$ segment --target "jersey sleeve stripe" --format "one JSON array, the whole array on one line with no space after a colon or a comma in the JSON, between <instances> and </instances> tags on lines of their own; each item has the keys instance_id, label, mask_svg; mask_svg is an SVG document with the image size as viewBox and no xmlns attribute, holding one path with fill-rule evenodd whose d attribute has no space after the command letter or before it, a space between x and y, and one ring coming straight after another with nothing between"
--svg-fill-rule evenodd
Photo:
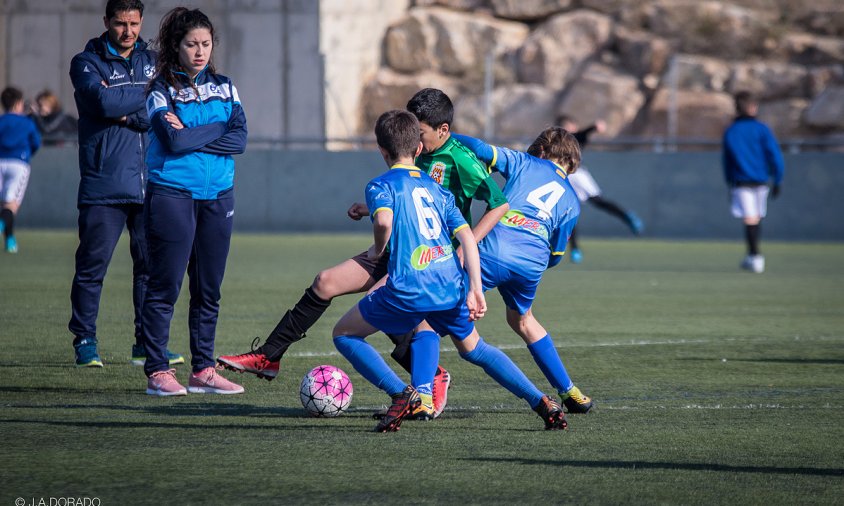
<instances>
[{"instance_id":1,"label":"jersey sleeve stripe","mask_svg":"<svg viewBox=\"0 0 844 506\"><path fill-rule=\"evenodd\" d=\"M496 166L498 155L498 151L496 147L495 146L491 146L493 153L493 157L489 167L491 169Z\"/></svg>"},{"instance_id":2,"label":"jersey sleeve stripe","mask_svg":"<svg viewBox=\"0 0 844 506\"><path fill-rule=\"evenodd\" d=\"M370 214L374 217L375 215L376 214L381 211L387 211L392 212L392 209L388 207L380 207Z\"/></svg>"},{"instance_id":3,"label":"jersey sleeve stripe","mask_svg":"<svg viewBox=\"0 0 844 506\"><path fill-rule=\"evenodd\" d=\"M463 224L459 226L453 231L453 232L452 236L454 236L460 231L465 228L469 226L468 224Z\"/></svg>"}]
</instances>

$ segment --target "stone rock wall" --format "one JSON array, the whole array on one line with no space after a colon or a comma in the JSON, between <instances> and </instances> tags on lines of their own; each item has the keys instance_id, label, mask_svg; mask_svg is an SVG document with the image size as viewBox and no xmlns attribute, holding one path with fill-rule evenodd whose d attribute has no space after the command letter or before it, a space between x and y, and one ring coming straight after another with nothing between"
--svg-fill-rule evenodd
<instances>
[{"instance_id":1,"label":"stone rock wall","mask_svg":"<svg viewBox=\"0 0 844 506\"><path fill-rule=\"evenodd\" d=\"M484 87L485 64L491 57L494 87L491 97L491 130L496 138L529 138L560 114L574 116L582 125L602 118L608 123L606 137L671 137L718 140L733 115L732 93L749 89L761 98L759 117L770 124L780 139L817 138L838 141L844 137L844 3L837 0L542 0L414 0L403 18L391 25L383 36L382 68L364 85L359 130L365 135L380 112L390 108L402 108L417 89L430 86L443 88L456 104L455 129L479 136L488 128Z\"/></svg>"}]
</instances>

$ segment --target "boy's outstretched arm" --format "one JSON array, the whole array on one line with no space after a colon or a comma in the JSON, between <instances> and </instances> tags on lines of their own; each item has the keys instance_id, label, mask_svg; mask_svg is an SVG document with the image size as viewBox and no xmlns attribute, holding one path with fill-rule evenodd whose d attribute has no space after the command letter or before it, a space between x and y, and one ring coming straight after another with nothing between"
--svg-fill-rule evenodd
<instances>
[{"instance_id":1,"label":"boy's outstretched arm","mask_svg":"<svg viewBox=\"0 0 844 506\"><path fill-rule=\"evenodd\" d=\"M461 244L463 252L463 265L469 276L469 290L467 296L467 305L470 315L470 320L478 320L484 316L487 308L482 286L479 254L475 237L471 230L467 226L457 230L455 235Z\"/></svg>"},{"instance_id":2,"label":"boy's outstretched arm","mask_svg":"<svg viewBox=\"0 0 844 506\"><path fill-rule=\"evenodd\" d=\"M368 252L368 256L370 260L376 260L381 257L384 253L392 232L393 213L391 209L386 208L382 208L375 211L373 218L373 227L374 243Z\"/></svg>"}]
</instances>

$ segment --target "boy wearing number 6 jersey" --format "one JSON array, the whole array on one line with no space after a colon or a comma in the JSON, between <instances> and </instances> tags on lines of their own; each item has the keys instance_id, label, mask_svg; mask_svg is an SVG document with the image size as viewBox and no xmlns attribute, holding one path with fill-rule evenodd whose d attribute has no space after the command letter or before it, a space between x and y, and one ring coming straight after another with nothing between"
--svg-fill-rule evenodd
<instances>
[{"instance_id":1,"label":"boy wearing number 6 jersey","mask_svg":"<svg viewBox=\"0 0 844 506\"><path fill-rule=\"evenodd\" d=\"M580 149L574 136L560 127L551 127L542 132L525 153L489 145L477 139L463 135L453 134L456 140L474 152L477 157L502 175L506 181L503 191L511 207L479 245L484 290L497 288L505 303L508 324L523 339L537 364L558 393L570 413L586 413L592 408L592 401L573 384L556 350L549 334L533 316L531 308L543 271L559 263L580 212L579 200L566 176L576 171L580 161Z\"/></svg>"}]
</instances>

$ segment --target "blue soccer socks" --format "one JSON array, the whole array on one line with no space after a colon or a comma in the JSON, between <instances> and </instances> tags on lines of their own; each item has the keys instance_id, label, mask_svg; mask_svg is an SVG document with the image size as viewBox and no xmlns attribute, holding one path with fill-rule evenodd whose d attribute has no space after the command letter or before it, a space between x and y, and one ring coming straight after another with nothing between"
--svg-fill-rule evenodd
<instances>
[{"instance_id":1,"label":"blue soccer socks","mask_svg":"<svg viewBox=\"0 0 844 506\"><path fill-rule=\"evenodd\" d=\"M512 361L509 357L496 347L487 344L481 337L476 347L473 351L465 354L461 353L460 356L471 363L480 366L490 376L514 395L527 401L532 408L538 406L544 394L538 389Z\"/></svg>"},{"instance_id":2,"label":"blue soccer socks","mask_svg":"<svg viewBox=\"0 0 844 506\"><path fill-rule=\"evenodd\" d=\"M430 330L417 332L413 337L411 343L411 383L421 395L432 395L432 385L439 360L439 348L440 340L438 334Z\"/></svg>"},{"instance_id":3,"label":"blue soccer socks","mask_svg":"<svg viewBox=\"0 0 844 506\"><path fill-rule=\"evenodd\" d=\"M567 372L555 348L550 335L547 335L540 340L528 345L528 349L532 355L535 361L545 376L558 393L563 394L572 388L574 385Z\"/></svg>"},{"instance_id":4,"label":"blue soccer socks","mask_svg":"<svg viewBox=\"0 0 844 506\"><path fill-rule=\"evenodd\" d=\"M334 338L334 342L337 349L353 366L362 376L378 388L384 391L391 396L397 395L404 391L407 385L387 364L381 356L364 338L357 336L346 336L342 335Z\"/></svg>"}]
</instances>

